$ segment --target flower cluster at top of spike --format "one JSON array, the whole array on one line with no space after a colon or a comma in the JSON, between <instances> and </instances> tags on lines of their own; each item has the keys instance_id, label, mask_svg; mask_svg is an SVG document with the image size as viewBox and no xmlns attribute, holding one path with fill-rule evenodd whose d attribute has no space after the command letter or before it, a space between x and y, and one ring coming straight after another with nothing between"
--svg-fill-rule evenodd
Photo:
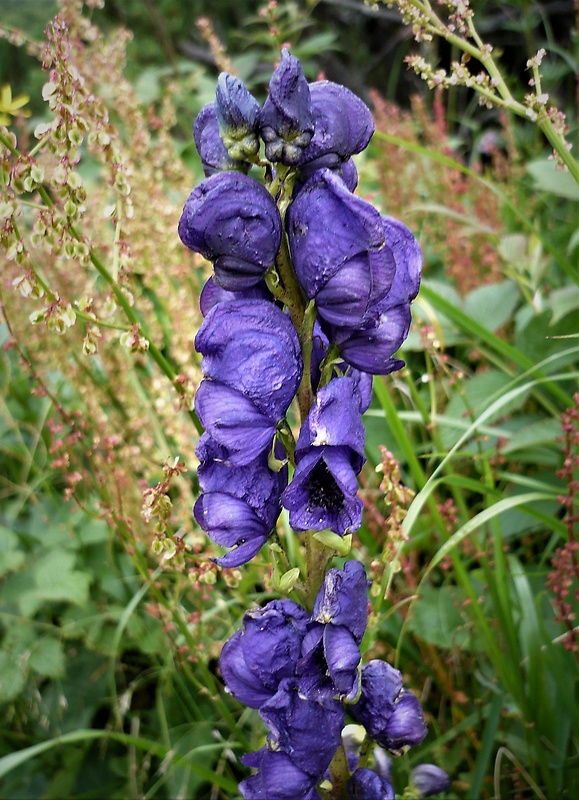
<instances>
[{"instance_id":1,"label":"flower cluster at top of spike","mask_svg":"<svg viewBox=\"0 0 579 800\"><path fill-rule=\"evenodd\" d=\"M203 374L194 405L205 430L197 448L200 495L193 509L196 521L216 544L228 549L216 562L223 567L237 567L254 558L273 533L282 508L288 510L291 529L304 534L306 550L321 531L341 543L333 551L348 554L347 536L359 529L363 517L357 479L365 461L363 415L371 403L373 375L386 375L404 365L395 355L410 330L410 305L418 292L423 258L417 241L403 223L384 215L356 194L357 172L351 157L365 149L373 132L372 116L366 105L347 88L326 80L308 83L298 60L284 49L261 107L240 79L223 73L218 80L215 102L203 107L194 124L194 137L206 177L187 199L178 228L183 243L212 262L213 273L201 292L200 305L204 320L195 340ZM303 606L291 599L273 600L244 614L243 627L224 644L219 666L228 691L260 715L268 730L265 746L241 760L257 771L238 787L244 798L303 798L332 797L334 782L349 800L395 798L390 779L364 756L336 762L347 718L362 726L368 739L396 755L424 739L426 728L419 701L403 687L400 671L376 659L362 666L361 646L367 622L367 580L363 565L350 559L341 570L326 562L314 585L312 575L301 584ZM417 798L448 788L433 765L426 765L413 784ZM286 416L294 399L302 422L296 436Z\"/></svg>"},{"instance_id":2,"label":"flower cluster at top of spike","mask_svg":"<svg viewBox=\"0 0 579 800\"><path fill-rule=\"evenodd\" d=\"M217 562L230 568L244 563L257 553L273 528L281 505L290 511L290 525L297 530L330 530L341 536L355 531L361 524L362 505L357 496L357 476L364 462L364 433L361 418L370 401L372 376L398 370L404 363L393 356L409 333L411 301L418 292L422 259L417 241L402 223L380 214L372 205L353 193L357 178L352 156L365 148L374 130L370 110L349 89L329 81L307 82L299 61L284 49L262 108L240 79L224 74L219 77L215 101L202 109L194 124L194 138L207 176L187 199L179 225L181 241L213 263L213 274L201 294L201 309L206 318L196 340L204 377L196 397L196 411L207 433L198 448L202 496L195 509L196 520L216 543L233 549ZM288 486L288 470L272 470L276 435L305 376L313 402L291 455L296 469ZM306 334L297 321L299 304L314 306L316 319ZM248 174L251 167L262 167L264 182ZM259 156L261 140L266 158Z\"/></svg>"}]
</instances>

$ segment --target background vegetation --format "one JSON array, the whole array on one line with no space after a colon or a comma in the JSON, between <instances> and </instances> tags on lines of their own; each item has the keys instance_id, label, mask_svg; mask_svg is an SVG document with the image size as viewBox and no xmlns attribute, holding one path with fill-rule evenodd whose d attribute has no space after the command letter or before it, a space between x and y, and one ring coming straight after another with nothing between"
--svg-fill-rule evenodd
<instances>
[{"instance_id":1,"label":"background vegetation","mask_svg":"<svg viewBox=\"0 0 579 800\"><path fill-rule=\"evenodd\" d=\"M375 381L375 401L366 416L368 463L362 475L366 516L353 548L373 579L373 612L365 652L395 662L425 707L430 731L425 743L394 763L398 787L416 762L436 762L453 777L452 798L575 798L579 789L577 630L577 495L579 475L579 395L577 186L568 172L557 170L539 126L497 107L481 107L476 92L463 85L433 90L403 62L414 54L447 71L461 50L443 38L417 42L396 5L371 7L347 0L252 3L109 0L103 9L99 2L4 0L0 14L0 85L0 125L2 253L0 355L0 795L5 798L236 798L240 754L260 744L260 719L223 694L215 659L249 604L275 593L267 549L246 569L216 571L206 538L192 522L198 430L190 410L200 371L192 340L199 325L197 298L209 267L181 246L175 230L184 200L203 174L189 134L195 113L212 98L219 69L235 70L262 100L281 44L288 41L312 80L320 74L348 85L372 106L377 130L370 147L358 160L360 193L416 231L425 254L424 285L417 301L404 372ZM529 90L527 61L543 47L542 89L567 117L570 142L576 140L576 30L572 2L477 2L472 2L478 33L493 45L508 87L521 101ZM299 564L299 545L283 525L293 559ZM63 21L46 27L58 9Z\"/></svg>"}]
</instances>

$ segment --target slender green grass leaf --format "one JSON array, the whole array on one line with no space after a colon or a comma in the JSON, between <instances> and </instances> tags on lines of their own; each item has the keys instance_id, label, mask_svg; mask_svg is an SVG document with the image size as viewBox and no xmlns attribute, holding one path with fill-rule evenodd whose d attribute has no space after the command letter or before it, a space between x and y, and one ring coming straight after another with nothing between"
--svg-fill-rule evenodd
<instances>
[{"instance_id":1,"label":"slender green grass leaf","mask_svg":"<svg viewBox=\"0 0 579 800\"><path fill-rule=\"evenodd\" d=\"M504 358L508 362L512 362L530 373L541 375L540 367L518 349L488 330L485 326L472 319L467 313L452 305L426 285L422 287L421 292L432 305L447 316L460 328L468 333L474 338L490 347L493 351ZM572 405L572 398L554 383L553 377L545 385L553 395L567 406Z\"/></svg>"},{"instance_id":2,"label":"slender green grass leaf","mask_svg":"<svg viewBox=\"0 0 579 800\"><path fill-rule=\"evenodd\" d=\"M503 499L480 512L460 527L439 549L433 557L424 573L417 590L419 592L421 585L430 573L450 551L454 548L465 538L505 511L530 503L553 498L551 493L530 492Z\"/></svg>"},{"instance_id":3,"label":"slender green grass leaf","mask_svg":"<svg viewBox=\"0 0 579 800\"><path fill-rule=\"evenodd\" d=\"M193 750L186 756L182 756L169 750L164 746L155 741L136 736L111 731L101 730L83 729L59 736L23 749L0 758L0 778L34 758L49 750L69 744L75 744L98 739L110 739L146 752L172 763L178 763L186 767L192 772L210 783L230 792L236 792L237 784L233 781L204 766L194 759L207 753L217 753L225 747L235 747L236 745L229 742L202 746Z\"/></svg>"},{"instance_id":4,"label":"slender green grass leaf","mask_svg":"<svg viewBox=\"0 0 579 800\"><path fill-rule=\"evenodd\" d=\"M435 480L444 467L454 456L462 444L478 430L478 426L485 423L518 396L529 391L530 385L526 383L507 392L498 399L491 403L471 425L459 439L436 468L416 496L408 509L408 513L403 523L403 527L406 533L410 532L424 504L434 489ZM579 373L565 373L560 375L535 380L529 383L536 384L543 383L549 380L575 380L579 377ZM414 462L416 462L416 458L409 445L408 450ZM376 381L375 387L380 394L380 383ZM551 494L544 494L544 498L551 498Z\"/></svg>"},{"instance_id":5,"label":"slender green grass leaf","mask_svg":"<svg viewBox=\"0 0 579 800\"><path fill-rule=\"evenodd\" d=\"M484 731L469 789L469 800L477 800L480 796L484 780L489 771L489 766L494 748L504 702L503 694L497 694L493 698L490 704L489 713L484 726Z\"/></svg>"}]
</instances>

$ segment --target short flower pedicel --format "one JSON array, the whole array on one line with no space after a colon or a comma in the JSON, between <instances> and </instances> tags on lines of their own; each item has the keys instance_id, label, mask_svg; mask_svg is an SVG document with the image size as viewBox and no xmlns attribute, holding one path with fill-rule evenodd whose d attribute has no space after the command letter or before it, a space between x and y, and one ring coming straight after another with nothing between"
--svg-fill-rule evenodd
<instances>
[{"instance_id":1,"label":"short flower pedicel","mask_svg":"<svg viewBox=\"0 0 579 800\"><path fill-rule=\"evenodd\" d=\"M384 215L354 193L358 176L351 157L366 148L374 129L370 110L350 90L329 81L307 82L300 61L284 49L262 108L240 79L224 73L219 77L215 102L204 107L195 121L194 136L206 177L187 199L178 228L183 243L213 263L213 273L201 292L200 305L205 319L195 339L204 377L196 393L195 408L206 431L198 444L200 496L194 507L195 520L216 544L229 549L215 561L222 567L238 567L256 556L274 532L282 505L289 511L289 525L302 535L308 573L277 582L301 600L277 599L245 612L242 627L224 644L218 665L227 689L239 702L257 710L268 732L264 746L240 759L255 772L238 785L246 800L345 798L349 800L392 800L395 792L376 755L374 770L359 754L345 754L341 735L348 718L363 726L364 735L396 755L425 738L426 727L418 699L402 687L401 673L378 659L363 665L362 643L368 619L368 582L363 564L348 559L342 568L332 565L332 554L348 555L351 536L362 523L362 503L358 495L358 476L365 462L363 415L371 403L372 375L388 374L404 364L394 355L409 333L411 303L419 289L422 256L416 239L402 223ZM413 773L413 790L427 794L446 785L443 772L428 764ZM271 548L275 568L293 566L286 555L279 561L282 542ZM286 417L295 398L302 426L294 439L294 416Z\"/></svg>"}]
</instances>

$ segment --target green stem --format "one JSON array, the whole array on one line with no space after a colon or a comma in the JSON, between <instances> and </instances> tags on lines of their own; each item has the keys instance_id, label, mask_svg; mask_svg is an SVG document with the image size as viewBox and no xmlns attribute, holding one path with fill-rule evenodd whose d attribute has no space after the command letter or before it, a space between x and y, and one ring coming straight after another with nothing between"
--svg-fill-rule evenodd
<instances>
[{"instance_id":1,"label":"green stem","mask_svg":"<svg viewBox=\"0 0 579 800\"><path fill-rule=\"evenodd\" d=\"M471 88L493 104L507 109L528 121L530 107L516 100L511 93L497 64L491 54L491 48L482 41L474 25L472 12L466 16L468 35L473 39L473 44L450 30L434 12L429 2L422 2L415 0L412 4L422 15L427 32L439 36L482 64L497 91L494 92L483 86L474 84ZM579 183L579 164L568 149L565 137L556 129L552 120L544 109L537 112L536 124L575 180Z\"/></svg>"}]
</instances>

